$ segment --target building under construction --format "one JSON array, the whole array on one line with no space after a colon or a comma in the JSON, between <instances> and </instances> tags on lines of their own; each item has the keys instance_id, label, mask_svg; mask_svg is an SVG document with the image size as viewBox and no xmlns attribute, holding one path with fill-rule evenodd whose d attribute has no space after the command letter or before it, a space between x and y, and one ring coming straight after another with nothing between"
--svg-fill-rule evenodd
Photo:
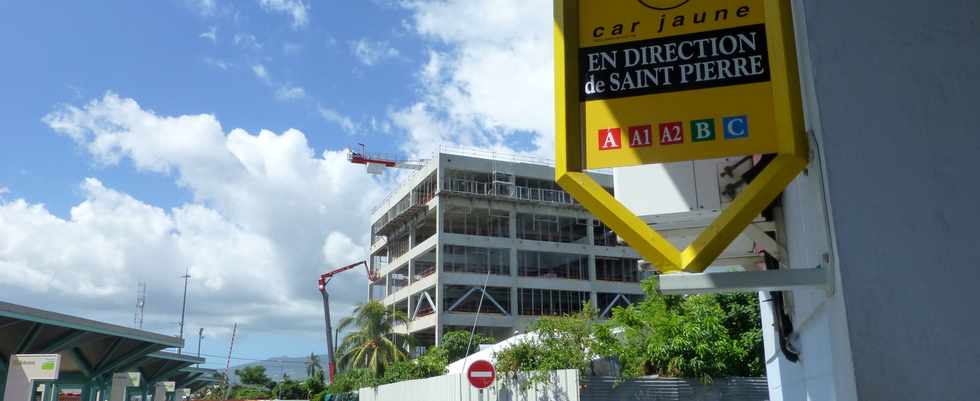
<instances>
[{"instance_id":1,"label":"building under construction","mask_svg":"<svg viewBox=\"0 0 980 401\"><path fill-rule=\"evenodd\" d=\"M590 300L602 317L608 317L613 306L630 304L642 297L637 255L555 183L553 168L538 161L473 154L464 155L443 152L438 153L391 195L372 215L371 269L378 272L378 279L371 284L371 297L406 312L409 321L395 330L412 334L424 344L435 344L444 332L460 329L469 330L476 321L477 331L500 338L522 329L539 316L574 313ZM595 174L597 181L612 192L612 175Z\"/></svg>"}]
</instances>

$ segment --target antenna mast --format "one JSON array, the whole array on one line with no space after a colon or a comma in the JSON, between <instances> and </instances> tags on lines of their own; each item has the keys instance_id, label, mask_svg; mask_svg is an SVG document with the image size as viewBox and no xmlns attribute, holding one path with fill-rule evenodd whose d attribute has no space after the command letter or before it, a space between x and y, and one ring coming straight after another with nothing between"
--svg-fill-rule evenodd
<instances>
[{"instance_id":1,"label":"antenna mast","mask_svg":"<svg viewBox=\"0 0 980 401\"><path fill-rule=\"evenodd\" d=\"M182 341L184 339L183 335L185 319L186 304L187 290L189 278L191 277L189 274L189 266L185 271L185 275L180 277L185 279L183 295L181 314L179 326L179 337ZM182 354L182 347L178 349L178 354Z\"/></svg>"},{"instance_id":2,"label":"antenna mast","mask_svg":"<svg viewBox=\"0 0 980 401\"><path fill-rule=\"evenodd\" d=\"M138 290L136 307L136 311L134 315L134 326L138 328L138 329L142 329L143 325L144 310L146 301L146 282L139 282L138 286Z\"/></svg>"},{"instance_id":3,"label":"antenna mast","mask_svg":"<svg viewBox=\"0 0 980 401\"><path fill-rule=\"evenodd\" d=\"M229 373L230 369L230 365L233 348L237 332L237 323L235 323L234 326L230 344L227 358L226 363L225 378L226 392L223 399L228 399L231 390L230 375Z\"/></svg>"}]
</instances>

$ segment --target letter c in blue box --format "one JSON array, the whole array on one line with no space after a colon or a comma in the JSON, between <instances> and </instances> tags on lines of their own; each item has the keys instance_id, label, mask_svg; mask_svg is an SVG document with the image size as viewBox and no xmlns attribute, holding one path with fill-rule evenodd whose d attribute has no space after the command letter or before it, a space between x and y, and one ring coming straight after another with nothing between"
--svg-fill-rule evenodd
<instances>
[{"instance_id":1,"label":"letter c in blue box","mask_svg":"<svg viewBox=\"0 0 980 401\"><path fill-rule=\"evenodd\" d=\"M743 115L744 116L739 116L725 117L722 119L724 135L724 139L732 139L747 138L749 135L749 130L747 116Z\"/></svg>"}]
</instances>

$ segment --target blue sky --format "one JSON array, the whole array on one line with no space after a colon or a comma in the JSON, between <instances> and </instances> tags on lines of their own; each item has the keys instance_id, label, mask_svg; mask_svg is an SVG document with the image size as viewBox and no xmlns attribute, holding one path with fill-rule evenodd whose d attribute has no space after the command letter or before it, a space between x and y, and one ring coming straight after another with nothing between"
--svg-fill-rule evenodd
<instances>
[{"instance_id":1,"label":"blue sky","mask_svg":"<svg viewBox=\"0 0 980 401\"><path fill-rule=\"evenodd\" d=\"M150 176L126 168L108 169L97 167L69 141L54 135L39 119L60 103L86 101L111 90L133 97L162 115L213 113L224 126L279 131L294 127L304 132L314 149L347 147L359 142L380 150L394 151L390 136L368 126L351 134L321 116L317 106L331 109L355 122L367 124L371 117L382 118L386 110L410 103L417 88L415 65L425 62L425 46L402 24L411 14L404 8L367 1L321 3L310 7L305 27L295 28L289 14L264 11L256 1L219 4L205 13L195 3L173 0L155 2L111 2L89 3L5 2L1 5L4 22L0 27L6 53L14 56L0 66L4 103L0 116L8 125L1 153L0 182L25 197L41 199L60 215L79 200L79 196L64 196L62 189L93 173L138 197L153 197L160 205L172 206L188 200L188 195L176 189L166 177ZM383 53L374 65L365 65L351 49L361 40ZM274 96L281 85L302 87L308 98L283 101ZM264 83L252 69L262 65L273 83ZM214 41L204 36L214 29ZM389 56L386 47L398 53ZM49 162L36 163L39 157Z\"/></svg>"},{"instance_id":2,"label":"blue sky","mask_svg":"<svg viewBox=\"0 0 980 401\"><path fill-rule=\"evenodd\" d=\"M310 1L306 0L169 0L149 2L0 2L0 42L6 56L0 70L0 244L0 299L130 326L138 281L149 283L145 328L175 335L182 273L191 268L187 333L205 327L204 354L225 354L233 323L242 325L237 355L261 357L323 352L321 311L312 280L327 267L363 258L366 253L370 211L397 182L396 174L372 177L344 160L344 149L364 142L372 152L396 153L409 158L426 157L441 145L463 146L549 157L552 151L551 7L549 2L441 0ZM333 281L336 319L366 297L365 275L359 271Z\"/></svg>"}]
</instances>

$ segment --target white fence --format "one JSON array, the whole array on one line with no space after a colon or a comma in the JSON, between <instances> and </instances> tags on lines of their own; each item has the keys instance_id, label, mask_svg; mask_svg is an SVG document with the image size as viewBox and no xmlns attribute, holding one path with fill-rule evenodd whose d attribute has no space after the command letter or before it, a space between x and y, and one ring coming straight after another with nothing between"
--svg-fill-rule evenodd
<instances>
[{"instance_id":1,"label":"white fence","mask_svg":"<svg viewBox=\"0 0 980 401\"><path fill-rule=\"evenodd\" d=\"M578 370L560 370L552 373L552 379L546 384L541 384L523 391L517 382L498 380L493 385L481 392L470 385L464 375L446 375L425 379L401 382L372 388L364 388L359 390L359 401L580 401Z\"/></svg>"}]
</instances>

